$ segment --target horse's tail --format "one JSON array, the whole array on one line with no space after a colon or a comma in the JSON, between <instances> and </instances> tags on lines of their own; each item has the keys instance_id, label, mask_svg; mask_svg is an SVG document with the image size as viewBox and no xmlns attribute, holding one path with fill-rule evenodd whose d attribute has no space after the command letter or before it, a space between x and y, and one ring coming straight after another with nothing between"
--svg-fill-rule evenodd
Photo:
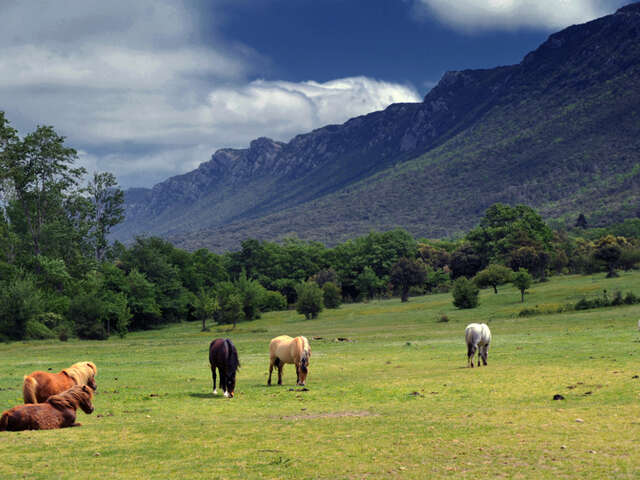
<instances>
[{"instance_id":1,"label":"horse's tail","mask_svg":"<svg viewBox=\"0 0 640 480\"><path fill-rule=\"evenodd\" d=\"M7 412L4 412L0 418L0 431L6 431L8 427L8 420L9 416Z\"/></svg>"},{"instance_id":2,"label":"horse's tail","mask_svg":"<svg viewBox=\"0 0 640 480\"><path fill-rule=\"evenodd\" d=\"M37 387L37 381L33 376L28 375L24 377L23 388L23 398L25 403L37 403L36 391Z\"/></svg>"},{"instance_id":3,"label":"horse's tail","mask_svg":"<svg viewBox=\"0 0 640 480\"><path fill-rule=\"evenodd\" d=\"M229 367L234 371L240 368L240 364L237 350L235 346L231 340L227 338L225 341L227 345L229 353Z\"/></svg>"}]
</instances>

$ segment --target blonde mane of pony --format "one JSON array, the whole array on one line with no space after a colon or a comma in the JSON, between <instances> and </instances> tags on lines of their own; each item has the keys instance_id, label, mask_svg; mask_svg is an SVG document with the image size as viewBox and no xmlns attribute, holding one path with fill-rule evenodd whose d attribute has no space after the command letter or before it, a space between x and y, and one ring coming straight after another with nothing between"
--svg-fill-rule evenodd
<instances>
[{"instance_id":1,"label":"blonde mane of pony","mask_svg":"<svg viewBox=\"0 0 640 480\"><path fill-rule=\"evenodd\" d=\"M303 347L303 352L307 354L308 357L312 356L311 355L311 348L307 338L303 336L299 337L302 339Z\"/></svg>"},{"instance_id":2,"label":"blonde mane of pony","mask_svg":"<svg viewBox=\"0 0 640 480\"><path fill-rule=\"evenodd\" d=\"M97 375L97 368L94 363L85 361L76 363L69 367L63 370L63 372L73 379L77 385L86 385L89 379Z\"/></svg>"}]
</instances>

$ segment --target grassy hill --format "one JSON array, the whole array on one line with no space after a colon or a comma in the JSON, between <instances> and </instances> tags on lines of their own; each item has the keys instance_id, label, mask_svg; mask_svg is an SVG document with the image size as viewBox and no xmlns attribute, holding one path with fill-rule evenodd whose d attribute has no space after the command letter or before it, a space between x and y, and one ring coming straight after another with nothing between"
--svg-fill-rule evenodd
<instances>
[{"instance_id":1,"label":"grassy hill","mask_svg":"<svg viewBox=\"0 0 640 480\"><path fill-rule=\"evenodd\" d=\"M273 313L229 331L225 326L203 334L196 323L184 323L161 330L141 332L103 342L72 341L65 343L44 341L0 345L0 408L7 408L20 402L22 376L37 368L59 370L80 359L92 359L99 367L94 415L78 414L82 427L62 430L0 434L4 452L0 478L151 478L469 478L504 476L508 478L637 478L640 473L637 450L640 385L638 359L640 305L522 318L516 316L523 306L515 289L506 286L496 295L489 290L482 290L478 309L463 311L453 308L449 294L412 298L406 305L396 300L347 305L308 322L294 312ZM591 277L558 277L532 287L524 306L551 307L619 289L640 294L640 273L632 272L607 281L603 274ZM313 350L307 392L294 388L295 372L289 364L284 371L284 387L266 387L269 339L283 333L309 336ZM211 338L230 336L238 347L242 364L234 400L212 396L207 351ZM487 368L465 369L464 326L471 321L490 323L494 338ZM564 395L564 400L552 401L554 394ZM444 315L450 317L447 323L437 321Z\"/></svg>"}]
</instances>

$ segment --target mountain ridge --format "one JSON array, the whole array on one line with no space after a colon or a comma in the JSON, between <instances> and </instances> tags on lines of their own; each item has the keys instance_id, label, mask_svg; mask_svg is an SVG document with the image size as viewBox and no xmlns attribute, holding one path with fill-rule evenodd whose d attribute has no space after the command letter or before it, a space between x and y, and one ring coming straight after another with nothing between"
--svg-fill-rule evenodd
<instances>
[{"instance_id":1,"label":"mountain ridge","mask_svg":"<svg viewBox=\"0 0 640 480\"><path fill-rule=\"evenodd\" d=\"M192 172L162 182L145 194L127 191L127 224L146 232L164 236L189 249L204 246L218 250L236 247L242 236L276 239L291 235L333 243L372 229L403 227L419 235L446 236L460 231L477 221L489 201L529 201L553 219L574 213L580 190L599 185L596 175L624 175L640 156L637 149L638 127L624 120L633 117L640 102L636 86L639 76L640 2L619 9L616 13L553 34L518 64L490 69L449 71L419 104L392 104L384 110L351 119L341 125L330 125L297 136L287 143L262 138L253 141L248 149L221 149ZM604 201L609 197L617 205L636 201L637 177L632 175L627 196L598 187ZM589 158L592 152L620 152L613 167ZM464 198L458 212L451 212L446 202L458 204L456 196ZM539 182L553 182L556 189L545 189ZM590 187L580 177L580 172L591 179ZM617 122L624 127L619 133L611 126ZM538 175L538 185L529 176ZM410 176L401 172L414 168ZM425 203L425 196L437 200Z\"/></svg>"}]
</instances>

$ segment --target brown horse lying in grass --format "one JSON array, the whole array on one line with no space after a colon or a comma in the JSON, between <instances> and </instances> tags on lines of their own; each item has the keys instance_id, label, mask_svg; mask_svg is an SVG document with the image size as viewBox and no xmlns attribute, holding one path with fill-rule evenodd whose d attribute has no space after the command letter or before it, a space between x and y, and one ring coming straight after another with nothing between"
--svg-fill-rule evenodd
<instances>
[{"instance_id":1,"label":"brown horse lying in grass","mask_svg":"<svg viewBox=\"0 0 640 480\"><path fill-rule=\"evenodd\" d=\"M76 363L58 373L50 373L42 371L36 371L24 377L23 390L23 398L25 403L40 403L45 401L51 396L65 391L76 385L89 385L94 391L98 389L94 378L97 373L97 368L94 363L85 361Z\"/></svg>"},{"instance_id":2,"label":"brown horse lying in grass","mask_svg":"<svg viewBox=\"0 0 640 480\"><path fill-rule=\"evenodd\" d=\"M79 406L87 414L93 413L94 408L91 401L94 391L86 385L76 385L60 394L51 396L44 403L20 405L4 412L0 418L0 431L41 430L62 428L82 425L76 422L76 411Z\"/></svg>"},{"instance_id":3,"label":"brown horse lying in grass","mask_svg":"<svg viewBox=\"0 0 640 480\"><path fill-rule=\"evenodd\" d=\"M275 365L278 369L278 385L282 385L282 371L285 363L292 363L296 365L297 379L297 385L305 386L306 378L308 373L309 361L311 354L311 350L307 338L303 336L292 338L286 335L282 335L271 340L270 345L270 361L268 385L271 385L272 370Z\"/></svg>"}]
</instances>

